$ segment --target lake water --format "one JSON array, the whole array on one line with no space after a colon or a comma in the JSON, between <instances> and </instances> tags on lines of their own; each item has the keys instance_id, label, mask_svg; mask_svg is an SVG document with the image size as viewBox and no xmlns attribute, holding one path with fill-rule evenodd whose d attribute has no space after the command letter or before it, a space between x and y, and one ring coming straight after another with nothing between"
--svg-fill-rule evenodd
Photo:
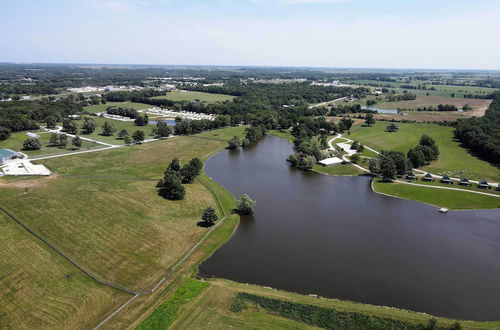
<instances>
[{"instance_id":1,"label":"lake water","mask_svg":"<svg viewBox=\"0 0 500 330\"><path fill-rule=\"evenodd\" d=\"M202 275L226 278L240 282L257 284L305 294L312 294L378 305L390 306L462 319L485 320L500 320L500 210L459 211L442 214L434 207L425 204L380 195L372 192L369 177L333 177L311 172L305 173L289 167L284 159L293 151L287 140L268 136L251 148L238 151L225 150L209 159L206 164L206 173L236 196L246 193L258 202L253 216L243 218L233 237L199 268Z\"/></svg>"},{"instance_id":2,"label":"lake water","mask_svg":"<svg viewBox=\"0 0 500 330\"><path fill-rule=\"evenodd\" d=\"M361 109L366 110L370 110L378 112L376 113L389 114L398 114L399 111L397 110L382 109L374 107L362 106L361 105Z\"/></svg>"},{"instance_id":3,"label":"lake water","mask_svg":"<svg viewBox=\"0 0 500 330\"><path fill-rule=\"evenodd\" d=\"M160 121L167 122L167 125L174 126L175 126L176 123L175 120L158 120ZM151 120L147 123L150 125L156 125L158 121L156 120Z\"/></svg>"}]
</instances>

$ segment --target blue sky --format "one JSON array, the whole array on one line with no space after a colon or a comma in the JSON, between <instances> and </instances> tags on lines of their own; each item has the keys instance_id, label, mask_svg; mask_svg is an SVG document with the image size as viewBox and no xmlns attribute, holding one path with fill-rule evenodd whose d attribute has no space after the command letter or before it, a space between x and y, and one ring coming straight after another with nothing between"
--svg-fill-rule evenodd
<instances>
[{"instance_id":1,"label":"blue sky","mask_svg":"<svg viewBox=\"0 0 500 330\"><path fill-rule=\"evenodd\" d=\"M389 68L500 69L500 1L496 0L432 0L171 0L0 0L0 61L19 62L59 62L84 63L238 65L356 67Z\"/></svg>"}]
</instances>

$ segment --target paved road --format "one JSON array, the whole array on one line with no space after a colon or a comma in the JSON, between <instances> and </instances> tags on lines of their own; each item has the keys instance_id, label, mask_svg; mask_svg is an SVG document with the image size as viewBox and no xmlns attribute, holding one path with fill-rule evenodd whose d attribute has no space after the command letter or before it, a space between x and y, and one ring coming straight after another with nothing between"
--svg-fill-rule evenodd
<instances>
[{"instance_id":1,"label":"paved road","mask_svg":"<svg viewBox=\"0 0 500 330\"><path fill-rule=\"evenodd\" d=\"M346 98L344 97L343 97L333 100L328 101L319 103L318 104L310 105L308 108L310 109L316 107L318 107L330 104L331 103L343 100L344 99Z\"/></svg>"},{"instance_id":2,"label":"paved road","mask_svg":"<svg viewBox=\"0 0 500 330\"><path fill-rule=\"evenodd\" d=\"M443 186L439 186L427 185L410 182L398 180L395 180L395 182L405 184L424 187L431 188L439 189L452 190L466 192L496 197L500 199L500 195L496 194L492 194L484 192L474 191L457 188L447 187ZM339 138L343 138L350 142L354 141L343 137L340 133L334 137L328 141L329 146L331 150L335 150L333 145L333 141ZM368 173L372 173L369 170L357 164L351 163L354 166ZM365 146L365 148L377 154L381 154L379 152L369 147ZM342 155L342 160L347 162L351 162L346 156ZM422 173L428 173L420 170L414 169L414 171ZM441 178L443 177L438 175L430 173L437 178ZM459 179L455 178L450 178L453 180L459 181ZM479 183L476 181L469 181L473 183ZM497 185L494 182L493 185Z\"/></svg>"}]
</instances>

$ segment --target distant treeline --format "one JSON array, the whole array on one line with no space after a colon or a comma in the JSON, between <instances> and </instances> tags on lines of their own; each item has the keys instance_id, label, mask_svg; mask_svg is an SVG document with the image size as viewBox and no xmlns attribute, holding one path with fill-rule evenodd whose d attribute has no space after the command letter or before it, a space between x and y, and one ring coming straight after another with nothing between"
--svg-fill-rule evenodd
<instances>
[{"instance_id":1,"label":"distant treeline","mask_svg":"<svg viewBox=\"0 0 500 330\"><path fill-rule=\"evenodd\" d=\"M0 102L0 129L5 132L5 130L12 132L37 129L39 128L38 122L44 121L49 116L54 118L58 121L61 121L69 115L81 113L82 109L81 103L76 101L74 97L68 97L57 100L44 99L31 101L22 101ZM2 133L2 137L6 136Z\"/></svg>"},{"instance_id":2,"label":"distant treeline","mask_svg":"<svg viewBox=\"0 0 500 330\"><path fill-rule=\"evenodd\" d=\"M417 96L416 94L408 93L404 93L402 94L392 95L388 95L387 97L387 101L390 102L406 101L410 100L414 100L418 97Z\"/></svg>"},{"instance_id":3,"label":"distant treeline","mask_svg":"<svg viewBox=\"0 0 500 330\"><path fill-rule=\"evenodd\" d=\"M137 110L133 108L128 108L116 107L112 106L107 108L106 112L109 114L116 115L133 119L136 119L139 115L139 114Z\"/></svg>"},{"instance_id":4,"label":"distant treeline","mask_svg":"<svg viewBox=\"0 0 500 330\"><path fill-rule=\"evenodd\" d=\"M500 165L500 92L493 93L493 100L486 112L484 117L480 118L458 119L456 128L454 132L455 136L463 145L474 153L491 162L497 165Z\"/></svg>"}]
</instances>

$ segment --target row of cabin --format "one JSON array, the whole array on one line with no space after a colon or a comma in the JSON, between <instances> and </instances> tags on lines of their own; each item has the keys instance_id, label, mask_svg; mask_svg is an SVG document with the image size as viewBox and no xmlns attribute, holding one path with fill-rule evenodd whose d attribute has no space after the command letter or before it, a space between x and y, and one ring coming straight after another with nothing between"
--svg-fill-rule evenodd
<instances>
[{"instance_id":1,"label":"row of cabin","mask_svg":"<svg viewBox=\"0 0 500 330\"><path fill-rule=\"evenodd\" d=\"M490 189L491 187L487 182L486 180L480 180L478 183L477 187L479 188ZM444 175L441 179L440 183L449 184L453 184L453 182L449 176L448 175ZM431 173L426 173L423 178L423 181L430 182L435 182L434 178ZM473 185L470 182L467 178L461 178L459 181L459 185L469 186ZM406 179L409 180L413 181L417 179L416 175L412 172L411 172L406 175ZM496 189L496 190L500 190L500 185L499 183Z\"/></svg>"}]
</instances>

